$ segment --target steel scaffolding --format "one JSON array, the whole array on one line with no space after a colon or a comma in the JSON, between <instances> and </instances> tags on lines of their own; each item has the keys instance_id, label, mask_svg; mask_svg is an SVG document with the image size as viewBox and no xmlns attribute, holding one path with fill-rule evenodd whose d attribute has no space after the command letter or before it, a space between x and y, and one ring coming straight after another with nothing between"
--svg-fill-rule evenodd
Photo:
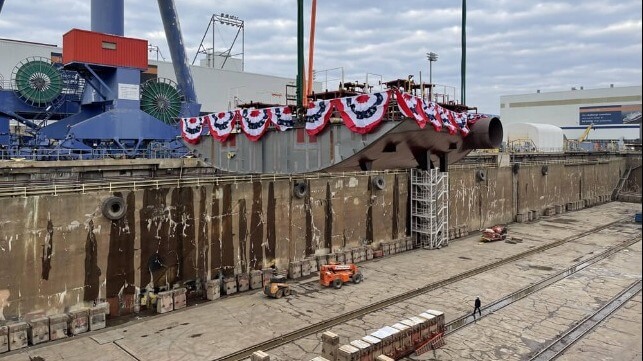
<instances>
[{"instance_id":1,"label":"steel scaffolding","mask_svg":"<svg viewBox=\"0 0 643 361\"><path fill-rule=\"evenodd\" d=\"M411 232L415 247L421 247L427 249L435 249L448 245L448 195L449 193L448 172L441 172L437 169L431 169L427 171L418 169L413 169L411 173Z\"/></svg>"}]
</instances>

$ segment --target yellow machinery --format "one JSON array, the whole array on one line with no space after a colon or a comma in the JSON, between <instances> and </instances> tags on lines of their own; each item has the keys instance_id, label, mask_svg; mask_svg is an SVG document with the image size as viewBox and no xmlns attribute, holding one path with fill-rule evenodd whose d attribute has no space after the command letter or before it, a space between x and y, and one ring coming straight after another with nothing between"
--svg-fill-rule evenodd
<instances>
[{"instance_id":1,"label":"yellow machinery","mask_svg":"<svg viewBox=\"0 0 643 361\"><path fill-rule=\"evenodd\" d=\"M269 283L264 286L264 294L269 297L276 298L280 298L284 296L288 297L291 293L290 286L286 282L286 277L282 275L272 276Z\"/></svg>"}]
</instances>

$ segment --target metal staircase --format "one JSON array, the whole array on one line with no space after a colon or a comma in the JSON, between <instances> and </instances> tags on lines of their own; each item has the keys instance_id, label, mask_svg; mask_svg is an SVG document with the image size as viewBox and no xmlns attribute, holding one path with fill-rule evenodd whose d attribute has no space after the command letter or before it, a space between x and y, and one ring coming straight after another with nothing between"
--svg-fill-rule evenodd
<instances>
[{"instance_id":1,"label":"metal staircase","mask_svg":"<svg viewBox=\"0 0 643 361\"><path fill-rule=\"evenodd\" d=\"M417 169L413 169L411 173L411 234L415 247L421 247L427 249L435 249L448 245L448 195L449 193L448 172L441 172L437 169L423 170Z\"/></svg>"},{"instance_id":2,"label":"metal staircase","mask_svg":"<svg viewBox=\"0 0 643 361\"><path fill-rule=\"evenodd\" d=\"M612 200L617 200L620 193L625 183L629 177L633 169L632 167L628 167L619 180L619 181L612 194Z\"/></svg>"}]
</instances>

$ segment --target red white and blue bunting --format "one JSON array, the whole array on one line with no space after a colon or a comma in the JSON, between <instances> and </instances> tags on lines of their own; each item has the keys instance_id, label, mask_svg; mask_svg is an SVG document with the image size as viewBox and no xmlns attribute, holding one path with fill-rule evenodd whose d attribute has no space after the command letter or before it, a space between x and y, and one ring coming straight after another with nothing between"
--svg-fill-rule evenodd
<instances>
[{"instance_id":1,"label":"red white and blue bunting","mask_svg":"<svg viewBox=\"0 0 643 361\"><path fill-rule=\"evenodd\" d=\"M189 118L182 118L180 124L181 122L181 131L183 139L187 142L194 145L199 144L202 130L203 117L191 117Z\"/></svg>"},{"instance_id":2,"label":"red white and blue bunting","mask_svg":"<svg viewBox=\"0 0 643 361\"><path fill-rule=\"evenodd\" d=\"M322 131L328 123L331 116L334 105L334 101L328 100L320 100L318 101L314 101L309 103L307 111L305 118L306 124L306 130L309 135L315 135Z\"/></svg>"},{"instance_id":3,"label":"red white and blue bunting","mask_svg":"<svg viewBox=\"0 0 643 361\"><path fill-rule=\"evenodd\" d=\"M271 109L243 109L241 112L241 126L248 139L252 141L258 141L268 129L271 117Z\"/></svg>"},{"instance_id":4,"label":"red white and blue bunting","mask_svg":"<svg viewBox=\"0 0 643 361\"><path fill-rule=\"evenodd\" d=\"M316 135L325 129L333 112L337 111L343 120L344 125L354 132L364 134L372 132L384 119L391 97L395 95L400 110L403 115L414 120L421 129L426 127L426 123L430 122L436 132L441 132L444 127L452 135L459 133L465 138L470 132L469 126L488 115L475 113L455 112L445 108L438 104L402 91L396 89L374 93L329 100L310 101L305 117L305 129L309 135ZM262 109L238 109L197 117L181 118L180 122L182 138L188 143L197 145L206 126L212 137L221 142L225 142L239 126L250 141L258 141L272 125L277 131L285 131L294 127L293 113L289 105Z\"/></svg>"},{"instance_id":5,"label":"red white and blue bunting","mask_svg":"<svg viewBox=\"0 0 643 361\"><path fill-rule=\"evenodd\" d=\"M371 132L384 118L390 98L390 92L385 91L371 94L363 94L356 96L341 98L335 104L346 126L352 131L361 134L365 134Z\"/></svg>"},{"instance_id":6,"label":"red white and blue bunting","mask_svg":"<svg viewBox=\"0 0 643 361\"><path fill-rule=\"evenodd\" d=\"M210 134L216 139L221 142L225 142L232 132L240 115L238 111L228 111L226 112L220 112L216 114L212 114L204 116L208 121Z\"/></svg>"},{"instance_id":7,"label":"red white and blue bunting","mask_svg":"<svg viewBox=\"0 0 643 361\"><path fill-rule=\"evenodd\" d=\"M422 102L422 108L428 120L434 128L435 132L440 132L442 128L442 121L438 120L439 114L436 107L438 105L434 102L430 102L423 99Z\"/></svg>"},{"instance_id":8,"label":"red white and blue bunting","mask_svg":"<svg viewBox=\"0 0 643 361\"><path fill-rule=\"evenodd\" d=\"M271 123L280 131L285 131L294 127L293 117L291 108L288 105L283 107L277 107L271 108Z\"/></svg>"},{"instance_id":9,"label":"red white and blue bunting","mask_svg":"<svg viewBox=\"0 0 643 361\"><path fill-rule=\"evenodd\" d=\"M421 98L399 90L400 89L395 89L395 94L398 104L398 106L402 114L407 117L415 120L420 128L422 129L426 126L426 122L428 121L427 117L422 108L422 102Z\"/></svg>"}]
</instances>

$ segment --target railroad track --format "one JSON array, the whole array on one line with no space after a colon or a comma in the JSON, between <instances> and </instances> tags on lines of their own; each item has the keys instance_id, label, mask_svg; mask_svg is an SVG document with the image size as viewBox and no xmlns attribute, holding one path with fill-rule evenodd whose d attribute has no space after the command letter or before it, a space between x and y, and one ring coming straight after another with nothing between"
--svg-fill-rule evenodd
<instances>
[{"instance_id":1,"label":"railroad track","mask_svg":"<svg viewBox=\"0 0 643 361\"><path fill-rule=\"evenodd\" d=\"M553 360L562 354L571 346L581 339L587 334L593 330L602 322L635 296L642 291L642 281L640 278L622 291L601 308L571 328L552 342L544 349L539 352L529 360L538 361Z\"/></svg>"},{"instance_id":2,"label":"railroad track","mask_svg":"<svg viewBox=\"0 0 643 361\"><path fill-rule=\"evenodd\" d=\"M215 359L215 361L224 361L243 360L248 358L256 351L266 351L292 342L298 339L323 331L327 329L365 315L449 285L462 280L533 255L578 239L588 235L622 223L629 219L629 217L590 229L580 233L509 257L501 260L466 271L444 280L435 282L357 309L323 321L284 334L276 338L264 341L229 354ZM627 241L616 246L621 248ZM640 237L634 243L640 241ZM489 306L484 309L489 309Z\"/></svg>"}]
</instances>

